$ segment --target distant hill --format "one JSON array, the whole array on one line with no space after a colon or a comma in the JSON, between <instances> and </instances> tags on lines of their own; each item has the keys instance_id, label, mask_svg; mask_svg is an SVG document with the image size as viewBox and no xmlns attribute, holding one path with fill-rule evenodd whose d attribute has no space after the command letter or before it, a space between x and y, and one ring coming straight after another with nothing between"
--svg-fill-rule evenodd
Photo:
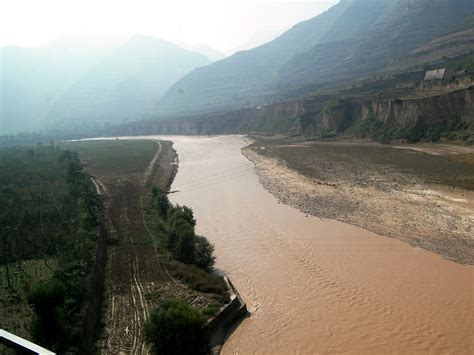
<instances>
[{"instance_id":1,"label":"distant hill","mask_svg":"<svg viewBox=\"0 0 474 355\"><path fill-rule=\"evenodd\" d=\"M338 4L319 16L298 24L271 42L251 50L239 52L234 55L205 67L196 69L173 85L161 99L158 108L159 115L170 116L222 111L265 104L276 100L307 94L311 90L335 85L370 76L387 68L396 66L399 61L430 42L459 28L461 23L474 13L474 0L342 0Z\"/></svg>"},{"instance_id":2,"label":"distant hill","mask_svg":"<svg viewBox=\"0 0 474 355\"><path fill-rule=\"evenodd\" d=\"M220 60L226 57L224 54L213 48L207 45L201 44L191 44L183 42L177 41L173 43L175 43L182 47L182 48L201 54L214 61Z\"/></svg>"},{"instance_id":3,"label":"distant hill","mask_svg":"<svg viewBox=\"0 0 474 355\"><path fill-rule=\"evenodd\" d=\"M110 48L90 48L86 46L78 46L72 47L63 45L33 48L11 47L0 48L0 135L8 133L38 129L57 98L63 94L66 90L86 72L95 65L109 52Z\"/></svg>"},{"instance_id":4,"label":"distant hill","mask_svg":"<svg viewBox=\"0 0 474 355\"><path fill-rule=\"evenodd\" d=\"M144 115L153 111L157 102L167 89L177 80L195 68L209 64L211 60L200 54L186 50L174 44L153 37L137 35L121 46L117 48L91 69L79 80L66 91L54 104L47 117L47 123L59 126L75 126L132 121L141 119Z\"/></svg>"}]
</instances>

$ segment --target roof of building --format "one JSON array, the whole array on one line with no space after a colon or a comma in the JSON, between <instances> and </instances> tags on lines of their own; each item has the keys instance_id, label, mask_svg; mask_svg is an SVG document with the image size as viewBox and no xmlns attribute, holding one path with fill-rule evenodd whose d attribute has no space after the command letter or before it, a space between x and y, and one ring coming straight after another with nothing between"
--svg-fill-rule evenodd
<instances>
[{"instance_id":1,"label":"roof of building","mask_svg":"<svg viewBox=\"0 0 474 355\"><path fill-rule=\"evenodd\" d=\"M444 68L440 68L442 69L431 70L426 72L424 81L425 80L437 80L444 79L446 74L446 69Z\"/></svg>"}]
</instances>

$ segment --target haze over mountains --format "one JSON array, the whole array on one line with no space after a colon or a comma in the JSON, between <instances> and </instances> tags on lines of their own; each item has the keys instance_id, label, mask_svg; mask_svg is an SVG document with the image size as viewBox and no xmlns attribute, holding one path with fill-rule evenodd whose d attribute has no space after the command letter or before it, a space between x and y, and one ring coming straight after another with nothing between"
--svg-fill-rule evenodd
<instances>
[{"instance_id":1,"label":"haze over mountains","mask_svg":"<svg viewBox=\"0 0 474 355\"><path fill-rule=\"evenodd\" d=\"M200 54L186 50L174 44L153 37L137 35L111 53L92 69L59 98L52 108L47 118L51 122L58 121L69 124L101 122L114 123L140 119L144 115L153 111L157 101L174 82L195 68L211 63L210 59Z\"/></svg>"},{"instance_id":2,"label":"haze over mountains","mask_svg":"<svg viewBox=\"0 0 474 355\"><path fill-rule=\"evenodd\" d=\"M110 48L69 47L62 45L51 47L26 48L18 47L11 47L1 48L0 64L1 68L0 87L0 133L15 132L39 127L51 108L55 100L59 96L91 68L99 62L101 58L109 52Z\"/></svg>"},{"instance_id":3,"label":"haze over mountains","mask_svg":"<svg viewBox=\"0 0 474 355\"><path fill-rule=\"evenodd\" d=\"M2 72L1 83L0 133L7 133L53 127L57 128L89 126L97 124L114 123L140 119L145 114L153 112L160 97L174 82L195 68L212 63L210 59L201 54L181 48L177 45L153 37L137 35L118 47L89 47L76 43L66 46L61 42L48 47L28 48L12 47L2 48L1 53Z\"/></svg>"},{"instance_id":4,"label":"haze over mountains","mask_svg":"<svg viewBox=\"0 0 474 355\"><path fill-rule=\"evenodd\" d=\"M92 127L108 124L117 124L149 118L169 118L227 111L248 107L262 106L272 102L313 95L322 90L351 85L355 82L381 74L399 72L444 58L474 51L474 0L343 0L321 15L299 23L270 42L252 49L240 51L226 58L220 53L205 45L174 44L153 37L137 35L123 44L105 47L85 45L79 41L59 41L45 47L31 48L8 47L1 48L0 109L0 133L5 134L38 129Z\"/></svg>"},{"instance_id":5,"label":"haze over mountains","mask_svg":"<svg viewBox=\"0 0 474 355\"><path fill-rule=\"evenodd\" d=\"M185 115L229 110L265 104L277 99L282 99L310 93L322 87L371 76L385 68L392 66L413 50L449 32L474 12L474 2L470 0L344 0L319 16L298 24L271 42L251 50L237 53L225 59L195 70L174 84L159 102L159 112L162 116Z\"/></svg>"}]
</instances>

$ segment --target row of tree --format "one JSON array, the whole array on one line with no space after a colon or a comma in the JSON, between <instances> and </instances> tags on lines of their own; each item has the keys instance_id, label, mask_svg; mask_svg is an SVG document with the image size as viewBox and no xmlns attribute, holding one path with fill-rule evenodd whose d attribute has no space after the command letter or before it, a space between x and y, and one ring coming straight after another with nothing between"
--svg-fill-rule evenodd
<instances>
[{"instance_id":1,"label":"row of tree","mask_svg":"<svg viewBox=\"0 0 474 355\"><path fill-rule=\"evenodd\" d=\"M157 187L153 187L152 191L153 197L152 205L154 210L158 212L158 214L161 219L158 223L157 233L161 241L177 260L186 264L191 264L207 271L211 269L215 262L215 257L213 256L214 248L205 237L196 235L195 230L196 221L194 218L193 211L189 208L185 206L173 206L170 202L166 194L160 191Z\"/></svg>"}]
</instances>

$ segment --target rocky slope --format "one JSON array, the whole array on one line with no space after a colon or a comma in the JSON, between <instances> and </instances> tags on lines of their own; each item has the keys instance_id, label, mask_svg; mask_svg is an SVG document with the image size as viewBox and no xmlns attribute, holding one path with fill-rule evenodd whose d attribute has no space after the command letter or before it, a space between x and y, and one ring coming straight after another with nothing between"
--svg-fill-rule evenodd
<instances>
[{"instance_id":1,"label":"rocky slope","mask_svg":"<svg viewBox=\"0 0 474 355\"><path fill-rule=\"evenodd\" d=\"M378 140L402 139L412 142L424 139L435 141L453 132L460 131L469 133L469 129L474 129L474 84L469 78L464 81L426 88L419 84L418 89L405 96L388 97L368 96L359 97L334 95L318 96L309 98L276 103L260 107L230 111L226 113L190 116L177 119L157 120L145 120L123 125L109 127L99 134L112 135L181 134L224 134L257 132L267 134L281 133L301 135L307 139L331 139L337 136L372 138ZM468 142L472 137L468 133L464 139Z\"/></svg>"}]
</instances>

